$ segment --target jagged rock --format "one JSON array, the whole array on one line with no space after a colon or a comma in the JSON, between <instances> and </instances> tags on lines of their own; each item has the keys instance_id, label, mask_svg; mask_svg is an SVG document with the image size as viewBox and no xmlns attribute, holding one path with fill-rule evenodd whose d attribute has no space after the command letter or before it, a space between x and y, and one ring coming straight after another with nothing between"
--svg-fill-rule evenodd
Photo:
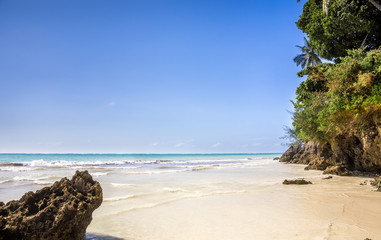
<instances>
[{"instance_id":1,"label":"jagged rock","mask_svg":"<svg viewBox=\"0 0 381 240\"><path fill-rule=\"evenodd\" d=\"M354 132L345 134L340 134L333 138L328 142L324 143L308 142L294 146L292 146L280 157L280 162L304 164L309 165L304 169L308 170L313 169L326 171L328 173L343 175L346 175L358 172L381 173L381 127L371 127L366 131L359 133ZM339 169L333 169L334 166L339 166Z\"/></svg>"},{"instance_id":2,"label":"jagged rock","mask_svg":"<svg viewBox=\"0 0 381 240\"><path fill-rule=\"evenodd\" d=\"M84 238L86 230L92 219L92 212L102 204L102 189L99 183L93 180L90 174L86 171L81 172L77 171L70 181L66 177L56 182L52 186L44 188L35 192L28 192L17 201L11 201L6 204L0 203L0 240L13 239L21 240L26 239L30 240L45 239L65 240L70 239L75 240L79 240Z\"/></svg>"},{"instance_id":3,"label":"jagged rock","mask_svg":"<svg viewBox=\"0 0 381 240\"><path fill-rule=\"evenodd\" d=\"M349 174L348 170L344 167L340 166L329 166L331 167L327 167L324 171L323 174L333 174L341 176L348 176Z\"/></svg>"},{"instance_id":4,"label":"jagged rock","mask_svg":"<svg viewBox=\"0 0 381 240\"><path fill-rule=\"evenodd\" d=\"M285 179L283 182L283 184L289 185L290 184L295 184L299 185L312 184L312 182L304 180L305 179L301 179L289 180Z\"/></svg>"},{"instance_id":5,"label":"jagged rock","mask_svg":"<svg viewBox=\"0 0 381 240\"><path fill-rule=\"evenodd\" d=\"M331 158L332 154L328 144L321 144L310 141L299 145L292 146L280 157L280 162L294 163L303 164L310 164L305 170L311 169L324 170L330 163L326 160Z\"/></svg>"}]
</instances>

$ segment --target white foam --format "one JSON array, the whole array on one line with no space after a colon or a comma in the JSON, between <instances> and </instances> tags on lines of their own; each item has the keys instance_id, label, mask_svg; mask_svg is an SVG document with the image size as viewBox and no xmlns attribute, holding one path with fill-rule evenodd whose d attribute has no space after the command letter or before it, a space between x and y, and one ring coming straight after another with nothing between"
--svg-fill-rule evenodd
<instances>
[{"instance_id":1,"label":"white foam","mask_svg":"<svg viewBox=\"0 0 381 240\"><path fill-rule=\"evenodd\" d=\"M132 195L122 196L116 197L104 198L103 201L106 202L112 202L116 201L125 200L136 197L139 195L133 194Z\"/></svg>"},{"instance_id":2,"label":"white foam","mask_svg":"<svg viewBox=\"0 0 381 240\"><path fill-rule=\"evenodd\" d=\"M164 191L172 193L181 192L186 192L186 190L179 188L169 188L165 187L167 188L163 188Z\"/></svg>"},{"instance_id":3,"label":"white foam","mask_svg":"<svg viewBox=\"0 0 381 240\"><path fill-rule=\"evenodd\" d=\"M130 175L143 175L147 174L149 175L156 174L169 173L173 173L180 172L191 171L186 169L185 169L183 170L175 170L159 171L149 171L133 172L125 172L125 174Z\"/></svg>"},{"instance_id":4,"label":"white foam","mask_svg":"<svg viewBox=\"0 0 381 240\"><path fill-rule=\"evenodd\" d=\"M136 184L132 184L118 183L111 183L112 186L119 187L136 187L137 185Z\"/></svg>"},{"instance_id":5,"label":"white foam","mask_svg":"<svg viewBox=\"0 0 381 240\"><path fill-rule=\"evenodd\" d=\"M107 175L111 173L109 172L91 172L90 174L94 177L106 176Z\"/></svg>"},{"instance_id":6,"label":"white foam","mask_svg":"<svg viewBox=\"0 0 381 240\"><path fill-rule=\"evenodd\" d=\"M0 181L0 184L11 182L14 180L11 179L8 179Z\"/></svg>"},{"instance_id":7,"label":"white foam","mask_svg":"<svg viewBox=\"0 0 381 240\"><path fill-rule=\"evenodd\" d=\"M19 166L2 166L1 168L0 166L0 171L19 172L32 171L35 169L29 167Z\"/></svg>"}]
</instances>

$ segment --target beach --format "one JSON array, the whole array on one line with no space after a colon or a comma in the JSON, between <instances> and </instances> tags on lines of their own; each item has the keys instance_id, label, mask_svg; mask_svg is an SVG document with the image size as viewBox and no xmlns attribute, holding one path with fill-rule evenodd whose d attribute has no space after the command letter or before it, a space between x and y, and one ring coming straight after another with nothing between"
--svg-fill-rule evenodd
<instances>
[{"instance_id":1,"label":"beach","mask_svg":"<svg viewBox=\"0 0 381 240\"><path fill-rule=\"evenodd\" d=\"M271 159L280 154L245 154L221 155L184 155L138 156L130 157L116 155L107 157L103 156L42 156L46 159L31 160L34 156L9 157L3 155L0 167L0 201L7 201L20 198L25 191L34 191L50 184L62 177L70 178L76 169L88 169L95 179L100 182L103 189L103 203L93 214L93 220L87 230L89 239L101 239L103 235L130 240L151 239L288 239L381 239L381 231L379 224L381 217L381 194L370 185L370 178L333 176L333 179L325 179L321 171L304 171L304 165L283 164ZM309 185L282 185L283 179L304 178L314 183Z\"/></svg>"}]
</instances>

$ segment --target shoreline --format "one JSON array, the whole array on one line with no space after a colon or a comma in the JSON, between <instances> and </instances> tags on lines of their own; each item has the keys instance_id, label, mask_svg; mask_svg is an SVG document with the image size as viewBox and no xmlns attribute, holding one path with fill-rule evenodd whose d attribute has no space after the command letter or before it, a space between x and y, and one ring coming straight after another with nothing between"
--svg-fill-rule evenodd
<instances>
[{"instance_id":1,"label":"shoreline","mask_svg":"<svg viewBox=\"0 0 381 240\"><path fill-rule=\"evenodd\" d=\"M281 176L282 171L286 171L289 179L301 177L314 183L308 186L292 185L284 186L279 178L267 186L256 188L247 188L244 192L228 194L220 194L209 196L180 199L155 206L137 209L116 214L109 214L107 218L102 217L104 212L112 211L111 203L104 203L99 210L95 212L94 218L88 229L88 233L104 235L112 233L116 237L133 240L148 239L171 239L175 240L198 239L208 240L217 239L267 239L290 239L325 239L329 240L348 239L381 239L381 233L378 224L381 219L381 194L374 191L374 187L369 184L369 177L349 176L335 176L331 179L324 180L322 171L314 170L304 171L305 165L295 164L282 164L277 162L277 167ZM359 185L365 181L368 185ZM114 207L118 207L117 203Z\"/></svg>"},{"instance_id":2,"label":"shoreline","mask_svg":"<svg viewBox=\"0 0 381 240\"><path fill-rule=\"evenodd\" d=\"M270 158L262 159L229 159L199 160L146 161L136 163L126 162L122 165L118 162L113 161L108 165L67 165L60 161L60 166L48 164L47 167L35 166L15 166L1 170L11 181L6 181L0 184L0 191L4 191L3 198L9 198L20 193L38 188L56 178L71 174L74 168L87 168L95 179L101 184L103 191L103 203L93 214L93 219L87 230L87 239L97 240L155 240L159 239L174 240L188 240L192 239L211 240L218 239L235 240L266 240L270 239L289 240L321 239L334 240L381 239L381 233L378 224L381 219L381 194L375 191L376 187L370 185L371 176L345 176L325 175L319 170L304 170L306 165L283 163ZM292 180L302 178L313 183L306 185L285 185L281 183L286 179ZM333 178L324 179L328 176Z\"/></svg>"}]
</instances>

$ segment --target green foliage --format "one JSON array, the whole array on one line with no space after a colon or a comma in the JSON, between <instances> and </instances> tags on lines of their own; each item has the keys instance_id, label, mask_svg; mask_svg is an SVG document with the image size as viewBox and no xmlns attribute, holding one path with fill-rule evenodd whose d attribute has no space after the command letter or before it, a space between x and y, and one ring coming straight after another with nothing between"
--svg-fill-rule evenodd
<instances>
[{"instance_id":1,"label":"green foliage","mask_svg":"<svg viewBox=\"0 0 381 240\"><path fill-rule=\"evenodd\" d=\"M367 0L330 0L328 6L328 13L323 13L323 0L308 0L304 5L302 14L297 22L297 27L307 34L310 40L311 47L316 49L317 53L322 57L326 59L331 60L346 56L348 49L356 49L366 46L367 50L377 49L381 44L381 12Z\"/></svg>"},{"instance_id":2,"label":"green foliage","mask_svg":"<svg viewBox=\"0 0 381 240\"><path fill-rule=\"evenodd\" d=\"M310 67L300 73L300 75L308 75L308 78L300 84L296 91L296 101L294 104L295 111L293 125L296 136L303 141L307 141L312 140L321 142L326 141L340 132L364 128L369 121L369 116L376 112L381 112L381 48L377 50L372 50L366 53L361 49L348 51L348 55L340 59L340 63L334 64L321 64L317 66Z\"/></svg>"}]
</instances>

